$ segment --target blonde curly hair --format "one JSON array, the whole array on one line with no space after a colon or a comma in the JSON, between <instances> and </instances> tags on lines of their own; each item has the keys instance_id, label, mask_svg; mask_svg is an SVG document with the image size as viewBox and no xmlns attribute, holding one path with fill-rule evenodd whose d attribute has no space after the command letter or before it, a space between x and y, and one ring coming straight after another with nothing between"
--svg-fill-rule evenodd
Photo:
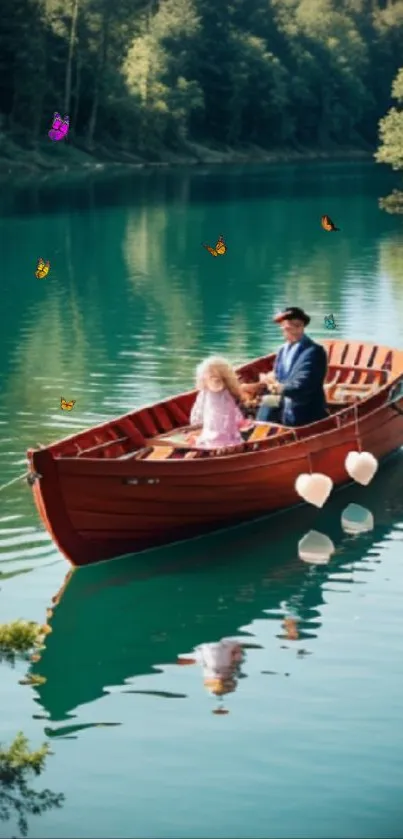
<instances>
[{"instance_id":1,"label":"blonde curly hair","mask_svg":"<svg viewBox=\"0 0 403 839\"><path fill-rule=\"evenodd\" d=\"M196 386L198 390L203 390L206 386L206 376L213 371L220 376L226 389L231 393L233 397L242 401L244 398L237 375L229 362L224 357L216 355L207 358L196 367Z\"/></svg>"}]
</instances>

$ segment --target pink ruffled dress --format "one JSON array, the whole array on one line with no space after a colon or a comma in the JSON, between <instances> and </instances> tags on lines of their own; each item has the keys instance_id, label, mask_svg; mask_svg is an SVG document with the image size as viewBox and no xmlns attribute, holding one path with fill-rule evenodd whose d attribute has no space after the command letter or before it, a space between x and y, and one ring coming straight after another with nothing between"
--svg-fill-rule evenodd
<instances>
[{"instance_id":1,"label":"pink ruffled dress","mask_svg":"<svg viewBox=\"0 0 403 839\"><path fill-rule=\"evenodd\" d=\"M217 392L206 389L199 392L190 415L190 421L191 425L203 424L201 435L197 438L197 445L209 448L218 448L237 445L243 442L239 429L245 420L234 398L227 389Z\"/></svg>"}]
</instances>

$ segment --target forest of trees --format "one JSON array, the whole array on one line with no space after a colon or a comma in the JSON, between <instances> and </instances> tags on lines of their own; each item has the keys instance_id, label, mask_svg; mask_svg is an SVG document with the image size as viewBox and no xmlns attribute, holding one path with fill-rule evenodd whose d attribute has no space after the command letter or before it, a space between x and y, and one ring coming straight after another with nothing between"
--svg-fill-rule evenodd
<instances>
[{"instance_id":1,"label":"forest of trees","mask_svg":"<svg viewBox=\"0 0 403 839\"><path fill-rule=\"evenodd\" d=\"M403 170L403 68L400 68L392 86L392 96L397 102L399 109L394 105L380 122L380 145L376 155L377 162L389 164L395 171ZM391 195L381 200L380 204L382 208L391 213L403 213L403 191L395 189Z\"/></svg>"},{"instance_id":2,"label":"forest of trees","mask_svg":"<svg viewBox=\"0 0 403 839\"><path fill-rule=\"evenodd\" d=\"M120 149L155 161L163 150L183 151L192 144L232 148L256 145L265 149L334 149L352 147L374 150L378 140L378 122L391 105L390 88L401 64L403 52L403 0L147 0L2 0L0 36L0 147L9 136L26 148L33 148L49 131L54 110L70 116L69 144L85 150Z\"/></svg>"}]
</instances>

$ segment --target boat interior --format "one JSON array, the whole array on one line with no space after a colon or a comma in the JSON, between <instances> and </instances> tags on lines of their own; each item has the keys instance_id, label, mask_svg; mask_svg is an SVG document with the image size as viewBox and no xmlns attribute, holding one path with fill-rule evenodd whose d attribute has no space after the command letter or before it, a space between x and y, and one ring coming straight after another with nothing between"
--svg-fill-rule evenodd
<instances>
[{"instance_id":1,"label":"boat interior","mask_svg":"<svg viewBox=\"0 0 403 839\"><path fill-rule=\"evenodd\" d=\"M197 434L201 429L189 426L189 416L195 392L187 392L157 404L143 408L133 413L88 430L49 446L54 458L133 460L159 461L164 460L187 459L226 455L283 445L312 435L312 426L304 426L296 429L273 423L264 423L254 420L260 399L252 400L246 407L245 425L241 430L243 443L226 449L206 449L197 446ZM328 367L325 386L329 416L336 415L377 393L395 377L397 371L393 371L393 350L366 344L323 341L328 354ZM258 382L260 373L268 373L273 368L274 356L261 358L239 369L238 373L242 382ZM321 426L329 422L329 417L321 421Z\"/></svg>"}]
</instances>

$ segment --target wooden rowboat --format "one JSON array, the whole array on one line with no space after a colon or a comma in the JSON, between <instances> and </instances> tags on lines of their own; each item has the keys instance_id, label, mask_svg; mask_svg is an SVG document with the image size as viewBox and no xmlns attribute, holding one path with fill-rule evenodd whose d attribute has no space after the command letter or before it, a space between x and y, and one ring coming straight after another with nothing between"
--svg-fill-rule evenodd
<instances>
[{"instance_id":1,"label":"wooden rowboat","mask_svg":"<svg viewBox=\"0 0 403 839\"><path fill-rule=\"evenodd\" d=\"M322 342L329 356L326 385L329 416L319 422L294 429L270 423L251 423L242 445L225 451L202 450L188 444L190 411L196 395L194 390L117 418L39 449L28 449L29 475L36 505L43 522L64 555L75 565L80 566L194 537L256 518L301 502L294 488L296 478L303 472L325 472L337 487L349 481L344 462L349 451L362 449L381 459L403 445L403 351L366 343L328 340ZM242 382L252 382L273 368L275 353L248 363L237 370Z\"/></svg>"}]
</instances>

